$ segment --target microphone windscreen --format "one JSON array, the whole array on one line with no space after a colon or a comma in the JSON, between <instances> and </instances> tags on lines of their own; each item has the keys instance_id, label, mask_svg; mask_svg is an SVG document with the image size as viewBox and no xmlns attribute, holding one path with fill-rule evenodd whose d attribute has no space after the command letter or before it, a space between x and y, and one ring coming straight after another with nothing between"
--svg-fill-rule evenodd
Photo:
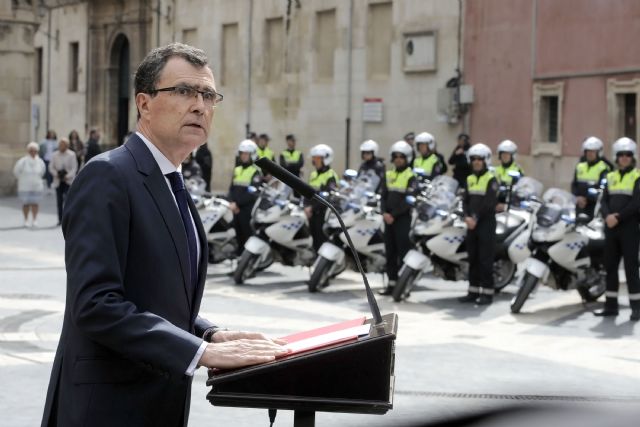
<instances>
[{"instance_id":1,"label":"microphone windscreen","mask_svg":"<svg viewBox=\"0 0 640 427\"><path fill-rule=\"evenodd\" d=\"M264 157L257 160L255 163L260 169L281 181L306 198L312 198L317 192L309 185L279 165Z\"/></svg>"}]
</instances>

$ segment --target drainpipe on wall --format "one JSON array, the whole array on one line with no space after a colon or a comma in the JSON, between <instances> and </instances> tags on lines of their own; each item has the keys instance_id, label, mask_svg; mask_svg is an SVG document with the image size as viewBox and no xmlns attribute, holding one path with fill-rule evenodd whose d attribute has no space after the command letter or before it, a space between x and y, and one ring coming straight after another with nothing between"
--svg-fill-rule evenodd
<instances>
[{"instance_id":1,"label":"drainpipe on wall","mask_svg":"<svg viewBox=\"0 0 640 427\"><path fill-rule=\"evenodd\" d=\"M247 137L251 129L251 112L252 90L252 37L253 15L253 0L249 0L248 34L247 65L247 112L245 128L245 133Z\"/></svg>"},{"instance_id":2,"label":"drainpipe on wall","mask_svg":"<svg viewBox=\"0 0 640 427\"><path fill-rule=\"evenodd\" d=\"M353 26L353 14L354 4L353 0L350 0L349 9L349 19L348 42L348 59L347 82L347 107L345 123L346 127L345 144L345 169L349 169L350 153L350 143L352 100L352 48Z\"/></svg>"},{"instance_id":3,"label":"drainpipe on wall","mask_svg":"<svg viewBox=\"0 0 640 427\"><path fill-rule=\"evenodd\" d=\"M46 127L45 132L48 132L50 125L50 109L51 77L51 45L52 13L52 9L48 7L48 19L47 52L47 73L46 110Z\"/></svg>"}]
</instances>

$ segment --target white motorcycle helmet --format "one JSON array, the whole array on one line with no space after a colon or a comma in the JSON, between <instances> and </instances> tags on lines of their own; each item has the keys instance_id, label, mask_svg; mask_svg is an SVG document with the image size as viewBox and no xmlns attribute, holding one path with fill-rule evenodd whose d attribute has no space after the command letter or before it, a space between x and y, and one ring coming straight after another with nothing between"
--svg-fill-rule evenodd
<instances>
[{"instance_id":1,"label":"white motorcycle helmet","mask_svg":"<svg viewBox=\"0 0 640 427\"><path fill-rule=\"evenodd\" d=\"M375 156L379 155L378 154L379 147L377 142L373 140L366 140L360 145L360 149L361 153L364 152L373 152L374 157Z\"/></svg>"},{"instance_id":2,"label":"white motorcycle helmet","mask_svg":"<svg viewBox=\"0 0 640 427\"><path fill-rule=\"evenodd\" d=\"M325 144L319 144L311 148L310 153L310 157L321 157L323 161L323 166L328 166L332 163L334 155L333 150L331 147Z\"/></svg>"},{"instance_id":3,"label":"white motorcycle helmet","mask_svg":"<svg viewBox=\"0 0 640 427\"><path fill-rule=\"evenodd\" d=\"M613 151L614 158L621 152L632 152L634 159L636 156L637 145L636 142L626 136L615 141L612 147Z\"/></svg>"},{"instance_id":4,"label":"white motorcycle helmet","mask_svg":"<svg viewBox=\"0 0 640 427\"><path fill-rule=\"evenodd\" d=\"M582 145L582 149L583 153L588 150L593 151L597 151L599 156L602 154L603 146L603 141L598 138L593 136L589 136L591 137L586 138Z\"/></svg>"},{"instance_id":5,"label":"white motorcycle helmet","mask_svg":"<svg viewBox=\"0 0 640 427\"><path fill-rule=\"evenodd\" d=\"M472 157L479 157L483 158L487 167L491 164L492 153L490 148L486 145L482 143L477 143L470 147L467 153L467 158L470 164Z\"/></svg>"},{"instance_id":6,"label":"white motorcycle helmet","mask_svg":"<svg viewBox=\"0 0 640 427\"><path fill-rule=\"evenodd\" d=\"M510 140L503 140L497 147L497 151L499 156L502 152L510 153L514 159L517 152L517 144Z\"/></svg>"},{"instance_id":7,"label":"white motorcycle helmet","mask_svg":"<svg viewBox=\"0 0 640 427\"><path fill-rule=\"evenodd\" d=\"M433 135L427 132L422 132L415 136L414 143L417 147L418 144L427 144L428 147L431 152L435 149L436 143L435 139Z\"/></svg>"},{"instance_id":8,"label":"white motorcycle helmet","mask_svg":"<svg viewBox=\"0 0 640 427\"><path fill-rule=\"evenodd\" d=\"M247 139L242 141L239 145L237 150L239 154L244 152L249 153L250 153L252 161L256 161L258 156L257 151L257 147L256 143L251 140Z\"/></svg>"},{"instance_id":9,"label":"white motorcycle helmet","mask_svg":"<svg viewBox=\"0 0 640 427\"><path fill-rule=\"evenodd\" d=\"M398 153L404 155L409 163L413 160L413 149L410 144L403 140L401 140L396 142L392 145L390 149L390 153L391 161L393 161L393 154Z\"/></svg>"}]
</instances>

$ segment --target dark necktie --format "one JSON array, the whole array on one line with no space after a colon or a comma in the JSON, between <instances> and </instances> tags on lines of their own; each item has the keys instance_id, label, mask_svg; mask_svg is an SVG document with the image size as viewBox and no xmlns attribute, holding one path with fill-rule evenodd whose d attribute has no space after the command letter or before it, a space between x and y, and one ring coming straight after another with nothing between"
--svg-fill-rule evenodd
<instances>
[{"instance_id":1,"label":"dark necktie","mask_svg":"<svg viewBox=\"0 0 640 427\"><path fill-rule=\"evenodd\" d=\"M196 235L193 225L187 199L189 196L185 188L184 182L181 173L176 171L165 175L168 179L171 185L180 213L187 237L190 266L190 274L192 290L194 292L197 286L198 274L197 246Z\"/></svg>"}]
</instances>

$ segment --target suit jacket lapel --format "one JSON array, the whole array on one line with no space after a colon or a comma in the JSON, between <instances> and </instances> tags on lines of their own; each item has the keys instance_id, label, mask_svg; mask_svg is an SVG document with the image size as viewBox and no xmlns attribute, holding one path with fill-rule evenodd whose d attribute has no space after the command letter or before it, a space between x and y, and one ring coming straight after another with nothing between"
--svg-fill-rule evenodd
<instances>
[{"instance_id":1,"label":"suit jacket lapel","mask_svg":"<svg viewBox=\"0 0 640 427\"><path fill-rule=\"evenodd\" d=\"M201 251L199 262L197 287L195 293L194 300L192 304L192 319L195 319L199 309L206 280L206 276L208 268L208 246L207 237L200 218L199 214L190 196L188 198L188 202L191 214L194 220L196 226L197 234L200 244Z\"/></svg>"},{"instance_id":2,"label":"suit jacket lapel","mask_svg":"<svg viewBox=\"0 0 640 427\"><path fill-rule=\"evenodd\" d=\"M142 140L134 134L127 141L126 146L135 158L138 166L138 170L145 175L144 184L154 200L171 235L177 255L179 259L183 281L183 285L190 309L193 305L191 287L190 282L190 271L188 255L188 244L186 235L180 214L165 179L152 155L144 144Z\"/></svg>"}]
</instances>

